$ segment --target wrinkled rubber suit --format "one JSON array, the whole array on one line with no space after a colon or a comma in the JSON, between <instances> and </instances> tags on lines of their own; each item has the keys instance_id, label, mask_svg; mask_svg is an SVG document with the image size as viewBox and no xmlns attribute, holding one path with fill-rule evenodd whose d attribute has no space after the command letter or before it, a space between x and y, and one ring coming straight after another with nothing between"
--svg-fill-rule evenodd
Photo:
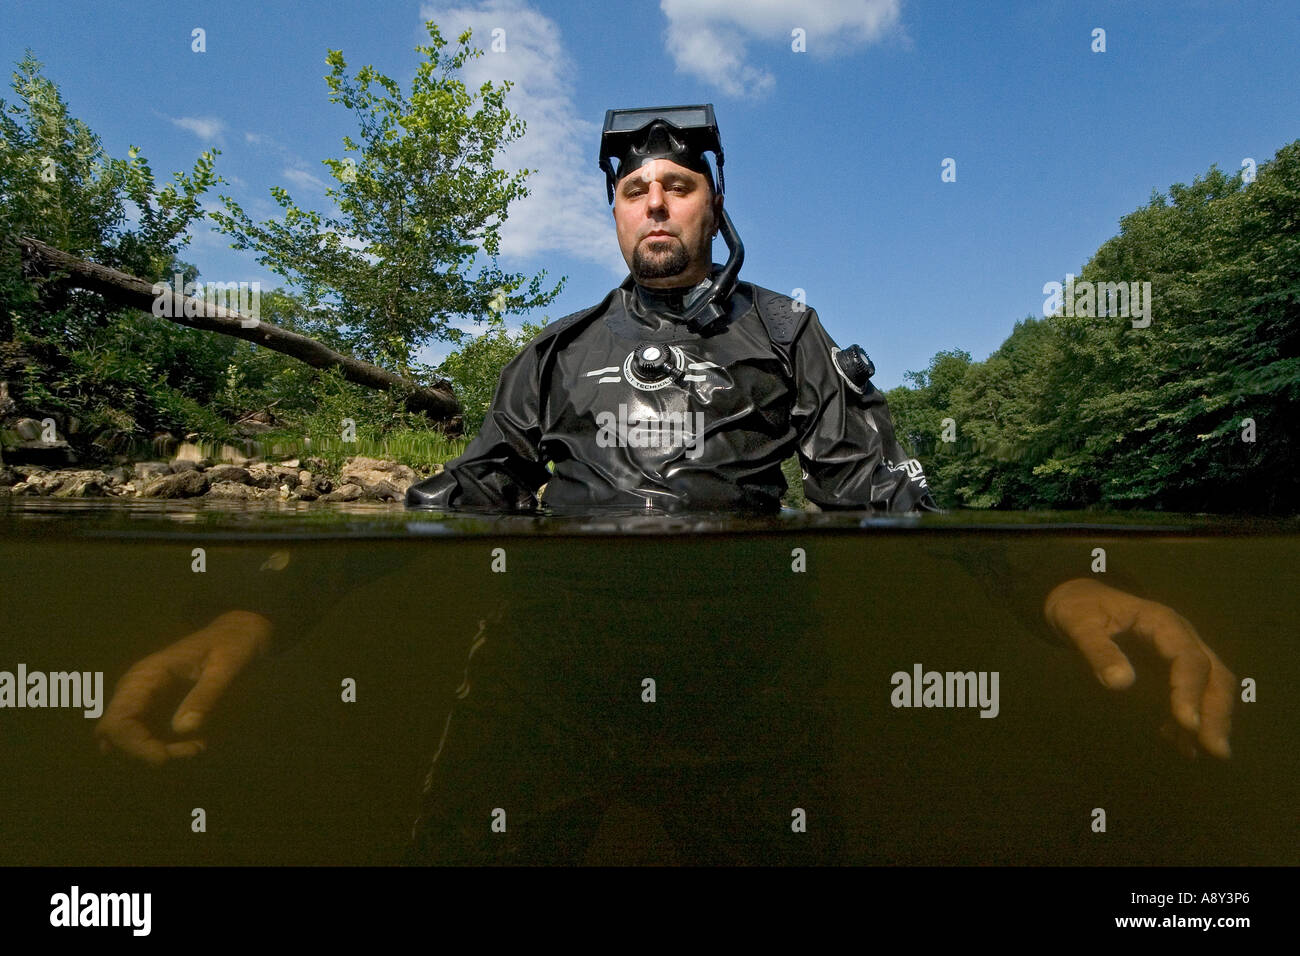
<instances>
[{"instance_id":1,"label":"wrinkled rubber suit","mask_svg":"<svg viewBox=\"0 0 1300 956\"><path fill-rule=\"evenodd\" d=\"M740 282L730 298L729 312L696 334L681 319L682 312L707 285L707 281L689 292L649 290L629 278L597 305L549 324L503 371L494 402L477 437L442 473L410 488L407 506L455 510L529 511L538 508L537 490L545 484L544 505L553 512L635 507L655 511L777 511L786 486L780 465L796 451L803 466L805 497L823 509L867 509L893 512L938 511L920 466L897 444L884 395L869 382L855 386L833 361L835 346L813 310L781 294ZM645 354L661 358L660 370L647 372L639 360Z\"/></svg>"}]
</instances>

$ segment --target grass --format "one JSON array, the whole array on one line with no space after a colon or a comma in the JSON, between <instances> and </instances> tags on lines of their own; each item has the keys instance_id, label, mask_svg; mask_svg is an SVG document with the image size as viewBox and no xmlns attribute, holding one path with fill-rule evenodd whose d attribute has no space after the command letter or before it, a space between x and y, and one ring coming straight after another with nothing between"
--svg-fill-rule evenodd
<instances>
[{"instance_id":1,"label":"grass","mask_svg":"<svg viewBox=\"0 0 1300 956\"><path fill-rule=\"evenodd\" d=\"M336 477L345 461L353 457L360 456L401 462L422 475L432 474L436 467L461 455L469 441L463 438L451 439L433 430L397 429L380 437L369 434L363 428L358 430L355 441L343 441L338 431L312 435L289 429L266 432L256 438L229 442L201 439L195 442L201 456L220 461L223 449L233 449L240 457L263 458L271 462L292 458L316 457L326 462L325 476ZM146 441L133 447L126 453L131 460L138 461L166 457Z\"/></svg>"},{"instance_id":2,"label":"grass","mask_svg":"<svg viewBox=\"0 0 1300 956\"><path fill-rule=\"evenodd\" d=\"M797 456L793 456L782 463L782 470L787 482L788 489L781 502L783 506L803 510L806 503L802 479L802 468Z\"/></svg>"},{"instance_id":3,"label":"grass","mask_svg":"<svg viewBox=\"0 0 1300 956\"><path fill-rule=\"evenodd\" d=\"M336 477L347 459L358 456L396 461L406 465L422 476L432 474L436 467L460 456L469 441L464 438L450 439L435 430L399 428L383 436L371 436L362 427L353 442L344 442L337 431L304 436L300 431L284 430L272 431L234 446L244 457L264 457L269 460L312 457L323 459L327 464L326 475ZM806 504L798 458L793 456L781 464L789 489L781 502L784 506L802 510ZM200 455L219 460L223 442L199 441ZM133 460L144 460L154 456L148 446L142 446Z\"/></svg>"}]
</instances>

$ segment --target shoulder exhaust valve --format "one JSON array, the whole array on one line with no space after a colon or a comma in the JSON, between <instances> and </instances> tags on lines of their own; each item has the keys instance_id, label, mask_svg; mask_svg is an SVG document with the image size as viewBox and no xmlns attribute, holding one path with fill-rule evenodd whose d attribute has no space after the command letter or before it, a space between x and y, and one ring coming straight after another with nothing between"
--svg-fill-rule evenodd
<instances>
[{"instance_id":1,"label":"shoulder exhaust valve","mask_svg":"<svg viewBox=\"0 0 1300 956\"><path fill-rule=\"evenodd\" d=\"M872 387L870 380L876 369L869 357L861 347L855 344L844 350L832 347L831 352L834 365L841 376L855 392L863 394Z\"/></svg>"}]
</instances>

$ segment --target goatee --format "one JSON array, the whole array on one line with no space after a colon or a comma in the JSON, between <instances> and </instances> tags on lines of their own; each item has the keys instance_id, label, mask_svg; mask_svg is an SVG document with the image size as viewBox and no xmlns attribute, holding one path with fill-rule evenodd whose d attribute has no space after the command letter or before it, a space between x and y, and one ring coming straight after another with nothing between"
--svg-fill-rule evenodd
<instances>
[{"instance_id":1,"label":"goatee","mask_svg":"<svg viewBox=\"0 0 1300 956\"><path fill-rule=\"evenodd\" d=\"M634 252L632 267L634 278L638 280L666 278L678 275L685 271L690 266L690 258L683 244L678 240L662 240L671 243L671 250L667 252L649 253L645 251L646 244L639 245Z\"/></svg>"}]
</instances>

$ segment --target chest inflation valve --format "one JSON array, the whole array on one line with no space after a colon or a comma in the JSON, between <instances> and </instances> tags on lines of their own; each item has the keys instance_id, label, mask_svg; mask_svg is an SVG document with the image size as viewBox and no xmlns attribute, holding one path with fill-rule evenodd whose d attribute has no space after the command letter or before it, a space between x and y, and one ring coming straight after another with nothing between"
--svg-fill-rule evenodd
<instances>
[{"instance_id":1,"label":"chest inflation valve","mask_svg":"<svg viewBox=\"0 0 1300 956\"><path fill-rule=\"evenodd\" d=\"M685 360L681 350L673 346L654 343L646 343L638 346L629 356L625 365L625 370L631 383L638 388L652 390L661 388L671 383L680 384L685 370Z\"/></svg>"}]
</instances>

